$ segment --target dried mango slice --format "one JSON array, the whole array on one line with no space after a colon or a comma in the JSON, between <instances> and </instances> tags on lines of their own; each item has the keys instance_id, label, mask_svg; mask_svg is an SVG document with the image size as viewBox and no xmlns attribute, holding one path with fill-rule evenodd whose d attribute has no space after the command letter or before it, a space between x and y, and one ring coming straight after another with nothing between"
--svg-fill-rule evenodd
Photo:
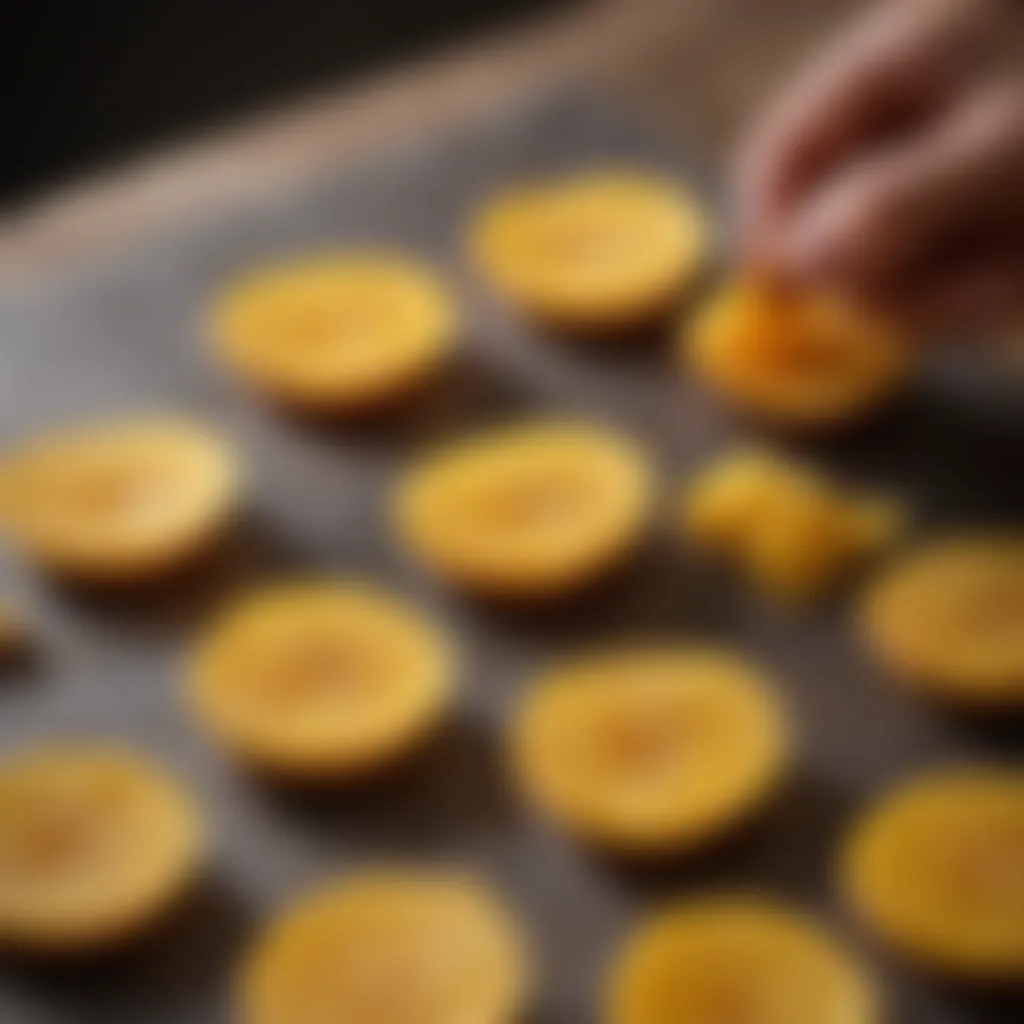
<instances>
[{"instance_id":1,"label":"dried mango slice","mask_svg":"<svg viewBox=\"0 0 1024 1024\"><path fill-rule=\"evenodd\" d=\"M706 226L696 202L687 192L669 181L639 170L599 169L550 179L500 193L480 210L472 225L470 243L475 262L495 290L531 316L563 326L604 330L631 326L668 312L683 289L696 275L706 250Z\"/></svg>"},{"instance_id":2,"label":"dried mango slice","mask_svg":"<svg viewBox=\"0 0 1024 1024\"><path fill-rule=\"evenodd\" d=\"M884 573L869 589L862 608L863 627L872 648L898 676L935 695L969 703L1019 703L1024 700L1024 537L1013 534L953 536L924 546Z\"/></svg>"},{"instance_id":3,"label":"dried mango slice","mask_svg":"<svg viewBox=\"0 0 1024 1024\"><path fill-rule=\"evenodd\" d=\"M740 280L719 293L699 315L695 325L685 324L679 340L685 362L738 407L777 425L808 428L843 424L861 417L891 395L905 380L911 363L910 346L898 331L869 313L830 296L798 294Z\"/></svg>"},{"instance_id":4,"label":"dried mango slice","mask_svg":"<svg viewBox=\"0 0 1024 1024\"><path fill-rule=\"evenodd\" d=\"M453 1024L457 1021L508 1024L517 1019L529 987L527 956L519 931L494 894L475 878L437 871L376 870L343 879L303 899L268 929L244 967L239 996L243 1024Z\"/></svg>"},{"instance_id":5,"label":"dried mango slice","mask_svg":"<svg viewBox=\"0 0 1024 1024\"><path fill-rule=\"evenodd\" d=\"M994 768L958 768L935 772L901 786L869 814L851 838L844 855L844 882L851 904L865 923L885 941L922 965L968 980L1024 981L1024 771Z\"/></svg>"},{"instance_id":6,"label":"dried mango slice","mask_svg":"<svg viewBox=\"0 0 1024 1024\"><path fill-rule=\"evenodd\" d=\"M193 880L200 865L203 844L200 825L190 799L161 769L129 751L94 744L34 750L5 759L0 765L0 943L40 952L74 952L90 950L129 938L165 914Z\"/></svg>"},{"instance_id":7,"label":"dried mango slice","mask_svg":"<svg viewBox=\"0 0 1024 1024\"><path fill-rule=\"evenodd\" d=\"M782 456L765 451L747 450L730 454L706 469L693 483L684 488L679 504L682 532L688 540L738 563L768 594L790 600L807 600L829 589L854 566L890 545L900 531L903 519L901 508L890 501L854 495L810 468Z\"/></svg>"},{"instance_id":8,"label":"dried mango slice","mask_svg":"<svg viewBox=\"0 0 1024 1024\"><path fill-rule=\"evenodd\" d=\"M94 581L130 581L170 572L198 554L220 535L238 505L239 473L233 456L220 441L198 425L170 419L143 418L111 422L59 433L26 443L0 462L0 519L16 545L32 559L58 573Z\"/></svg>"},{"instance_id":9,"label":"dried mango slice","mask_svg":"<svg viewBox=\"0 0 1024 1024\"><path fill-rule=\"evenodd\" d=\"M828 1024L880 1024L882 1017L875 989L863 968L815 921L802 913L756 898L721 896L676 904L645 923L627 945L613 969L607 1018L609 1024Z\"/></svg>"},{"instance_id":10,"label":"dried mango slice","mask_svg":"<svg viewBox=\"0 0 1024 1024\"><path fill-rule=\"evenodd\" d=\"M301 257L257 269L234 284L216 301L211 317L211 333L221 356L235 372L275 400L314 412L347 412L379 407L403 397L433 377L453 350L458 329L456 307L445 285L432 270L412 257L386 252L337 252Z\"/></svg>"},{"instance_id":11,"label":"dried mango slice","mask_svg":"<svg viewBox=\"0 0 1024 1024\"><path fill-rule=\"evenodd\" d=\"M453 696L454 660L446 640L417 611L379 589L353 582L315 582L276 586L246 598L222 616L199 647L191 676L191 699L199 720L235 755L257 767L290 776L345 776L393 761L426 737L440 721Z\"/></svg>"},{"instance_id":12,"label":"dried mango slice","mask_svg":"<svg viewBox=\"0 0 1024 1024\"><path fill-rule=\"evenodd\" d=\"M668 647L615 650L594 653L550 670L528 691L519 707L511 738L513 763L524 790L546 814L580 836L625 853L660 853L701 846L742 823L767 800L782 778L790 757L790 740L786 717L779 702L757 672L738 658L720 651Z\"/></svg>"},{"instance_id":13,"label":"dried mango slice","mask_svg":"<svg viewBox=\"0 0 1024 1024\"><path fill-rule=\"evenodd\" d=\"M539 422L508 428L455 444L414 467L403 482L396 499L397 527L413 553L440 575L471 590L513 598L547 597L575 589L607 571L637 546L645 526L651 491L651 474L642 456L626 441L594 425L564 422Z\"/></svg>"}]
</instances>

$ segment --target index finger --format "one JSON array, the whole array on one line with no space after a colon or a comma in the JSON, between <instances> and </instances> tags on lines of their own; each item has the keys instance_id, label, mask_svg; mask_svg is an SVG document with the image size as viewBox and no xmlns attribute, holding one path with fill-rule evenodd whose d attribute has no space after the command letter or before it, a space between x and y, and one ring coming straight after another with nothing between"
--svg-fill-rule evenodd
<instances>
[{"instance_id":1,"label":"index finger","mask_svg":"<svg viewBox=\"0 0 1024 1024\"><path fill-rule=\"evenodd\" d=\"M787 91L754 132L744 150L737 167L738 237L741 258L769 269L773 266L772 245L778 226L819 182L862 150L878 143L880 134L930 111L951 88L956 65L949 59L951 44L964 45L963 23L969 7L976 17L977 7L962 0L917 0L907 3L883 6L851 33L844 35Z\"/></svg>"}]
</instances>

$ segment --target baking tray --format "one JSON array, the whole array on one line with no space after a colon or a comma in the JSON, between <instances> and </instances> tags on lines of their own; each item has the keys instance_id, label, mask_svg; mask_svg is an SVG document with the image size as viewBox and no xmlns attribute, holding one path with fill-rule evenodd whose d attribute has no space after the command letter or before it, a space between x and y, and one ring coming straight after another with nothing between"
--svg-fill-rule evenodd
<instances>
[{"instance_id":1,"label":"baking tray","mask_svg":"<svg viewBox=\"0 0 1024 1024\"><path fill-rule=\"evenodd\" d=\"M1021 757L1021 723L963 721L928 708L886 683L861 652L840 604L795 615L764 605L737 584L679 557L656 537L624 574L587 599L541 614L503 612L454 599L411 570L394 548L381 511L393 473L415 452L442 439L535 410L574 410L621 426L649 446L670 482L746 432L697 387L667 371L665 337L639 339L626 349L562 343L518 322L475 290L459 266L459 227L482 192L529 173L598 162L634 161L680 175L715 204L708 178L693 159L606 96L572 87L354 164L351 159L302 188L155 235L101 262L23 284L0 299L0 442L79 417L155 408L189 410L217 424L243 450L252 486L244 520L222 556L193 577L127 600L63 590L7 563L4 587L28 606L39 639L35 658L4 670L0 690L0 742L5 750L54 735L103 735L134 742L169 763L194 787L216 835L215 863L200 890L171 922L137 947L89 966L50 968L0 964L0 1021L7 1024L205 1024L225 1020L231 968L266 912L324 877L377 858L478 864L504 887L530 926L544 977L533 1024L591 1024L609 956L636 914L672 894L733 887L768 891L836 913L831 878L834 849L854 810L875 792L919 766L966 757ZM519 804L501 768L501 726L505 709L531 670L550 656L600 641L637 635L717 640L744 649L770 667L791 699L804 742L800 769L783 797L741 838L702 860L632 871L591 856L534 820ZM238 771L191 728L179 702L181 656L212 607L250 582L310 570L370 575L415 594L459 630L467 661L461 705L447 732L406 770L355 789L300 792L267 787ZM394 242L426 252L461 283L466 305L466 344L459 362L439 387L386 421L357 425L310 424L276 414L214 371L204 354L196 315L223 277L266 256L346 241ZM1023 521L1024 402L998 374L938 365L892 409L855 433L803 445L804 454L855 480L893 488L916 503L922 523ZM882 961L900 1024L1005 1024L1023 1019L1020 999L962 993L896 970Z\"/></svg>"}]
</instances>

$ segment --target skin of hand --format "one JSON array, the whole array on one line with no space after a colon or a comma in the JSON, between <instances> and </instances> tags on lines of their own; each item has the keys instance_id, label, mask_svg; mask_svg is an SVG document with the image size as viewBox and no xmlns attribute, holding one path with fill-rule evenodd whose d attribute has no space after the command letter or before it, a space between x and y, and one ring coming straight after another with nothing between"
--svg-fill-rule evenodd
<instances>
[{"instance_id":1,"label":"skin of hand","mask_svg":"<svg viewBox=\"0 0 1024 1024\"><path fill-rule=\"evenodd\" d=\"M760 120L742 150L737 169L739 259L771 281L818 282L884 308L924 328L999 327L1024 316L1024 6L1014 0L888 0L836 38Z\"/></svg>"}]
</instances>

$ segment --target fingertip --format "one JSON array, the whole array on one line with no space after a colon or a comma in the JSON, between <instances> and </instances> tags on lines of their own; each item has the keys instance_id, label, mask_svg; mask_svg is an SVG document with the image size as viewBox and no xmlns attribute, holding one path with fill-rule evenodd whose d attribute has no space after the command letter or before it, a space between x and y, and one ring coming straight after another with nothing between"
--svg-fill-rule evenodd
<instances>
[{"instance_id":1,"label":"fingertip","mask_svg":"<svg viewBox=\"0 0 1024 1024\"><path fill-rule=\"evenodd\" d=\"M795 281L808 282L830 281L841 284L850 261L847 257L849 227L829 202L818 202L793 217L784 230L779 232L776 242L776 262L780 273Z\"/></svg>"},{"instance_id":2,"label":"fingertip","mask_svg":"<svg viewBox=\"0 0 1024 1024\"><path fill-rule=\"evenodd\" d=\"M783 261L788 273L802 280L826 280L854 292L875 292L897 273L913 248L919 232L913 218L903 215L900 189L901 161L897 157L855 165L811 199L792 219L781 241Z\"/></svg>"}]
</instances>

